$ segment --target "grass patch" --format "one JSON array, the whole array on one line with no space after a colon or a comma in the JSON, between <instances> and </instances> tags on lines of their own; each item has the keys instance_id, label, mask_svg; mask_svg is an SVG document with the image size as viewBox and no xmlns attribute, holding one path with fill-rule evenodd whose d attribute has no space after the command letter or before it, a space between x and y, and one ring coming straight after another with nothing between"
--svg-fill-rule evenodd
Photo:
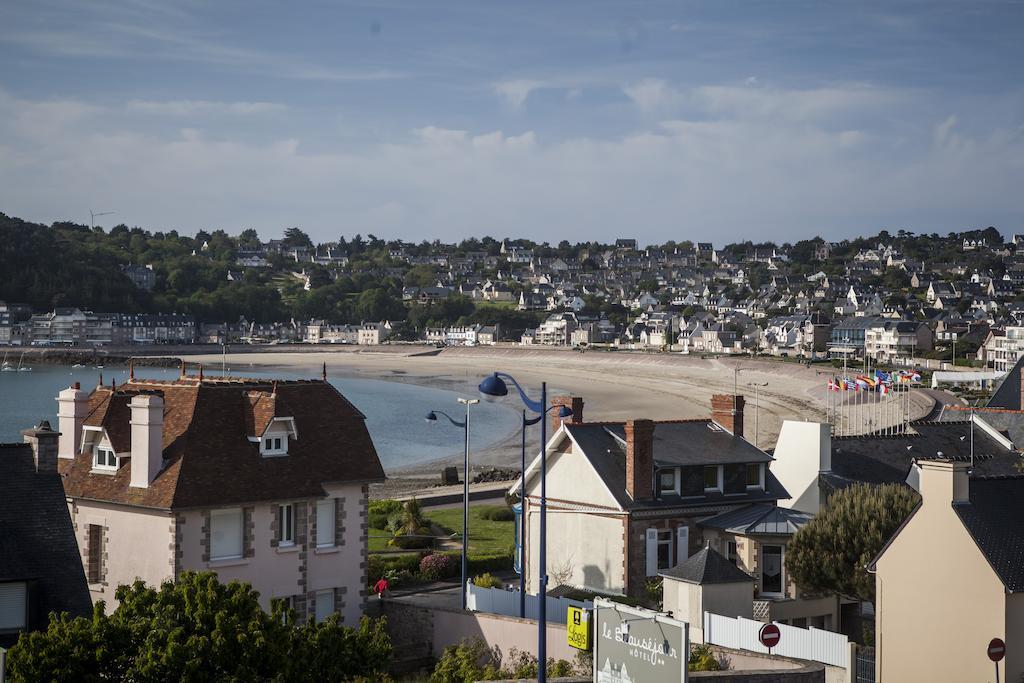
<instances>
[{"instance_id":1,"label":"grass patch","mask_svg":"<svg viewBox=\"0 0 1024 683\"><path fill-rule=\"evenodd\" d=\"M484 518L484 515L492 516L495 511L508 506L483 505L469 506L469 553L474 554L494 554L507 553L514 544L514 521L496 521ZM436 510L424 509L424 517L451 533L462 532L462 508L457 508Z\"/></svg>"}]
</instances>

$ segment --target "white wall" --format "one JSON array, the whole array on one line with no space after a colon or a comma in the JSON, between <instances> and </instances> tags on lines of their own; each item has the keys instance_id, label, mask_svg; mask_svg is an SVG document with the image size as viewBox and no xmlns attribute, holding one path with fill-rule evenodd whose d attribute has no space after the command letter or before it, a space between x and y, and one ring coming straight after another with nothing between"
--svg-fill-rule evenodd
<instances>
[{"instance_id":1,"label":"white wall","mask_svg":"<svg viewBox=\"0 0 1024 683\"><path fill-rule=\"evenodd\" d=\"M547 573L549 577L549 590L560 583L555 576L561 569L572 569L565 584L603 592L622 593L626 585L623 570L624 545L622 516L590 514L579 512L561 511L553 504L549 502L547 517ZM532 593L539 590L537 578L539 574L539 507L529 505L527 562L529 569L526 588Z\"/></svg>"},{"instance_id":2,"label":"white wall","mask_svg":"<svg viewBox=\"0 0 1024 683\"><path fill-rule=\"evenodd\" d=\"M793 497L778 501L779 506L815 514L819 511L820 501L817 479L819 472L830 470L831 446L830 426L824 423L785 420L782 426L774 453L775 461L771 463L770 470Z\"/></svg>"}]
</instances>

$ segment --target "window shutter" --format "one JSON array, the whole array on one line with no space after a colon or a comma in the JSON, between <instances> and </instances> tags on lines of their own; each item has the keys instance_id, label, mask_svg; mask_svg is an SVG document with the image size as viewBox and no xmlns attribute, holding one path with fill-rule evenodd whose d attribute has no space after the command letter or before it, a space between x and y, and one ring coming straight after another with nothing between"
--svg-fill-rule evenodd
<instances>
[{"instance_id":1,"label":"window shutter","mask_svg":"<svg viewBox=\"0 0 1024 683\"><path fill-rule=\"evenodd\" d=\"M646 576L656 576L658 573L658 542L657 529L653 528L646 529Z\"/></svg>"},{"instance_id":2,"label":"window shutter","mask_svg":"<svg viewBox=\"0 0 1024 683\"><path fill-rule=\"evenodd\" d=\"M242 529L242 509L215 511L210 516L211 532L211 559L239 557L243 556Z\"/></svg>"},{"instance_id":3,"label":"window shutter","mask_svg":"<svg viewBox=\"0 0 1024 683\"><path fill-rule=\"evenodd\" d=\"M26 617L27 585L23 582L12 582L10 583L0 583L0 630L24 629L26 625Z\"/></svg>"},{"instance_id":4,"label":"window shutter","mask_svg":"<svg viewBox=\"0 0 1024 683\"><path fill-rule=\"evenodd\" d=\"M315 595L315 619L317 623L323 622L335 611L334 598L334 590L318 591Z\"/></svg>"},{"instance_id":5,"label":"window shutter","mask_svg":"<svg viewBox=\"0 0 1024 683\"><path fill-rule=\"evenodd\" d=\"M677 528L677 564L686 561L689 556L689 527L685 525Z\"/></svg>"},{"instance_id":6,"label":"window shutter","mask_svg":"<svg viewBox=\"0 0 1024 683\"><path fill-rule=\"evenodd\" d=\"M316 515L317 534L316 543L317 547L330 547L335 545L335 512L336 498L327 498L329 499L317 501Z\"/></svg>"}]
</instances>

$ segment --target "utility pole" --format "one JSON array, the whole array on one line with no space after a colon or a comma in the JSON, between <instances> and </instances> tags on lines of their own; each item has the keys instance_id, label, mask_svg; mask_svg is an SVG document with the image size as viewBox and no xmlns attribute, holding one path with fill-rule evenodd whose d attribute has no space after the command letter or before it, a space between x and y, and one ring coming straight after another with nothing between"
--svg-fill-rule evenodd
<instances>
[{"instance_id":1,"label":"utility pole","mask_svg":"<svg viewBox=\"0 0 1024 683\"><path fill-rule=\"evenodd\" d=\"M101 212L94 212L90 209L90 228L94 230L95 226L95 218L101 216L114 214L115 212L111 211Z\"/></svg>"}]
</instances>

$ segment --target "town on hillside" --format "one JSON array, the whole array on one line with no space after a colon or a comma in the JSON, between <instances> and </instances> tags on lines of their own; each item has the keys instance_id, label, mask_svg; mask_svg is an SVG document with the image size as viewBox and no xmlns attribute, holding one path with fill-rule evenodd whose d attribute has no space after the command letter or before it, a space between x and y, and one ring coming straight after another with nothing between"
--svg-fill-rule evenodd
<instances>
[{"instance_id":1,"label":"town on hillside","mask_svg":"<svg viewBox=\"0 0 1024 683\"><path fill-rule=\"evenodd\" d=\"M1024 332L1024 237L1005 240L995 228L937 235L903 231L835 242L814 238L790 244L677 242L643 246L631 237L610 244L561 242L556 246L518 239L469 239L459 243L386 241L369 234L315 245L303 231L290 227L281 238L263 242L252 229L232 237L220 230L191 237L118 225L108 230L65 223L43 226L0 215L0 237L16 246L2 267L16 276L0 280L0 345L52 348L169 344L379 344L417 341L446 347L506 344L710 354L745 354L812 359L846 356L888 365L932 361L935 368L963 365L1007 373L1021 355Z\"/></svg>"}]
</instances>

